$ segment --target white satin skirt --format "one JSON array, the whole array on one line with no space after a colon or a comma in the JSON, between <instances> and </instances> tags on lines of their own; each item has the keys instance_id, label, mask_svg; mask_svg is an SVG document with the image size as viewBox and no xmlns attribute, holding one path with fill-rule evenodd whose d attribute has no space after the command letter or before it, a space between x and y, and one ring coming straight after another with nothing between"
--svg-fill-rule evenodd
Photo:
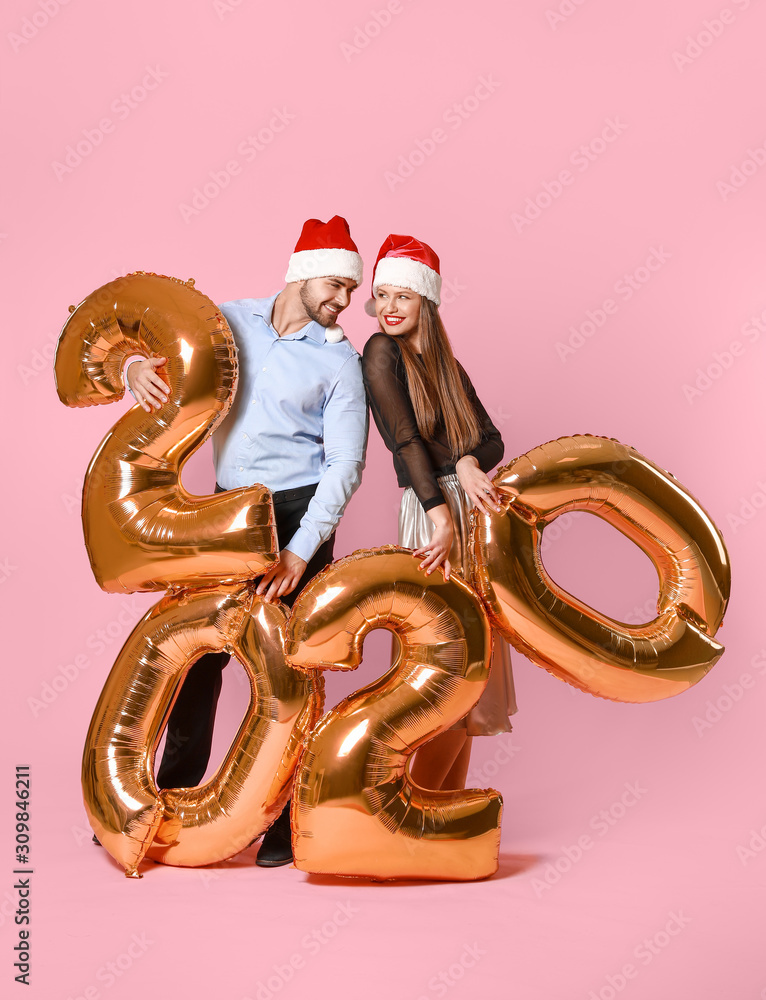
<instances>
[{"instance_id":1,"label":"white satin skirt","mask_svg":"<svg viewBox=\"0 0 766 1000\"><path fill-rule=\"evenodd\" d=\"M493 647L488 683L478 702L463 719L453 725L452 729L466 729L469 736L482 735L494 735L512 730L509 716L517 711L509 645L497 631L492 630ZM455 529L450 557L452 572L457 572L466 580L470 580L469 552L470 500L461 486L457 474L439 477L438 482L451 512ZM428 545L434 526L412 488L406 488L402 497L399 516L399 545L415 549Z\"/></svg>"}]
</instances>

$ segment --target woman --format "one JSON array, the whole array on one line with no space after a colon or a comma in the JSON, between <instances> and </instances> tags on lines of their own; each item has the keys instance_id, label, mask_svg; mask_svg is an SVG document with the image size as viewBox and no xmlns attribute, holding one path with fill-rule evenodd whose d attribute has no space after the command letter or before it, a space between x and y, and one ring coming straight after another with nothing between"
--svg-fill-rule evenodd
<instances>
[{"instance_id":1,"label":"woman","mask_svg":"<svg viewBox=\"0 0 766 1000\"><path fill-rule=\"evenodd\" d=\"M374 419L393 459L399 485L406 487L400 507L399 544L412 548L426 574L442 567L446 578L454 570L469 578L468 551L469 515L471 508L498 511L499 495L487 475L503 456L503 441L477 396L468 376L454 357L438 311L441 281L438 257L429 246L409 236L390 235L380 249L373 274L373 299L365 308L377 317L380 329L364 346L363 373ZM414 757L411 775L420 786L433 789L464 788L473 735L491 735L512 730L508 717L516 711L508 645L493 632L494 649L487 687L476 705L463 720L421 748Z\"/></svg>"}]
</instances>

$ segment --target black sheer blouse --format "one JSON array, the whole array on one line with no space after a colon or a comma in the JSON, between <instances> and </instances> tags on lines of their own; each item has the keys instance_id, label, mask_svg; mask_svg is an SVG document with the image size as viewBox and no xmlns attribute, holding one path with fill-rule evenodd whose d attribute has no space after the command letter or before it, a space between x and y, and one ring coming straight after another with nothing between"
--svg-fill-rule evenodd
<instances>
[{"instance_id":1,"label":"black sheer blouse","mask_svg":"<svg viewBox=\"0 0 766 1000\"><path fill-rule=\"evenodd\" d=\"M455 473L455 462L452 458L443 417L438 418L433 441L424 440L419 432L409 393L405 368L397 338L377 332L366 343L363 353L362 366L364 381L375 422L386 445L392 453L399 486L413 488L424 509L428 510L445 502L436 478ZM469 377L458 363L460 374L469 400L477 415L481 430L481 440L475 449L466 453L475 457L484 473L488 472L501 461L504 449L501 436L477 396Z\"/></svg>"}]
</instances>

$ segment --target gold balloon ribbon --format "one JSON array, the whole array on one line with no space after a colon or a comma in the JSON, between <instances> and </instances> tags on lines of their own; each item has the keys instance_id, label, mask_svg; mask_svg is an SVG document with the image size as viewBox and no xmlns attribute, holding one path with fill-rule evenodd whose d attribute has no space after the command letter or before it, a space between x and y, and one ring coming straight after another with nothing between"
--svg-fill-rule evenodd
<instances>
[{"instance_id":1,"label":"gold balloon ribbon","mask_svg":"<svg viewBox=\"0 0 766 1000\"><path fill-rule=\"evenodd\" d=\"M289 784L302 744L321 710L322 692L315 675L287 667L284 658L285 608L264 603L247 585L184 591L165 597L139 622L117 658L97 704L86 741L82 775L86 812L100 842L133 878L144 855L165 864L192 866L220 861L241 851L273 822L289 795ZM201 653L226 649L244 664L251 686L251 704L221 767L207 783L197 788L158 790L154 777L154 755L165 723L186 671Z\"/></svg>"},{"instance_id":2,"label":"gold balloon ribbon","mask_svg":"<svg viewBox=\"0 0 766 1000\"><path fill-rule=\"evenodd\" d=\"M722 621L730 591L730 565L722 537L709 516L680 483L631 448L611 439L578 434L541 445L499 470L493 481L503 496L502 514L473 513L474 583L486 602L493 624L523 654L558 677L590 693L616 701L650 702L678 694L699 681L720 657L724 649L712 638ZM588 511L609 522L639 546L655 564L660 584L657 618L643 625L629 625L599 613L559 587L545 571L540 552L543 528L564 511Z\"/></svg>"},{"instance_id":3,"label":"gold balloon ribbon","mask_svg":"<svg viewBox=\"0 0 766 1000\"><path fill-rule=\"evenodd\" d=\"M55 359L56 384L61 402L76 407L113 402L124 397L122 366L130 356L165 357L169 397L158 412L146 413L138 404L122 417L101 443L87 471L83 496L83 522L86 546L96 581L108 592L163 591L176 585L185 587L252 578L274 564L278 548L269 491L261 485L198 498L185 491L180 478L185 461L201 446L229 409L237 381L236 348L230 331L218 306L188 283L164 276L137 272L111 282L86 297L69 317L60 336Z\"/></svg>"},{"instance_id":4,"label":"gold balloon ribbon","mask_svg":"<svg viewBox=\"0 0 766 1000\"><path fill-rule=\"evenodd\" d=\"M391 546L357 552L325 569L304 589L294 606L288 625L287 655L291 663L302 668L353 670L361 663L364 637L373 628L385 627L399 636L401 657L384 676L345 700L324 717L309 737L297 774L293 802L295 866L307 872L379 878L477 879L497 870L502 799L495 790L429 792L412 783L405 770L412 752L466 714L486 686L491 640L488 621L476 593L455 574L447 583L439 571L427 577L409 550Z\"/></svg>"}]
</instances>

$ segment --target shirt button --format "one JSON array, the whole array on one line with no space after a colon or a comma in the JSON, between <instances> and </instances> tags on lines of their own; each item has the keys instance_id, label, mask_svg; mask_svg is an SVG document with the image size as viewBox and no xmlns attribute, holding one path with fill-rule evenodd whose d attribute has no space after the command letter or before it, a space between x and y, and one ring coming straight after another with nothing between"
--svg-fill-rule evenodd
<instances>
[{"instance_id":1,"label":"shirt button","mask_svg":"<svg viewBox=\"0 0 766 1000\"><path fill-rule=\"evenodd\" d=\"M240 473L241 472L243 471L243 467L241 465L239 468Z\"/></svg>"},{"instance_id":2,"label":"shirt button","mask_svg":"<svg viewBox=\"0 0 766 1000\"><path fill-rule=\"evenodd\" d=\"M245 432L244 434L243 432L242 437L245 440L247 440L248 436Z\"/></svg>"},{"instance_id":3,"label":"shirt button","mask_svg":"<svg viewBox=\"0 0 766 1000\"><path fill-rule=\"evenodd\" d=\"M263 372L266 372L268 368L264 367L262 369Z\"/></svg>"}]
</instances>

